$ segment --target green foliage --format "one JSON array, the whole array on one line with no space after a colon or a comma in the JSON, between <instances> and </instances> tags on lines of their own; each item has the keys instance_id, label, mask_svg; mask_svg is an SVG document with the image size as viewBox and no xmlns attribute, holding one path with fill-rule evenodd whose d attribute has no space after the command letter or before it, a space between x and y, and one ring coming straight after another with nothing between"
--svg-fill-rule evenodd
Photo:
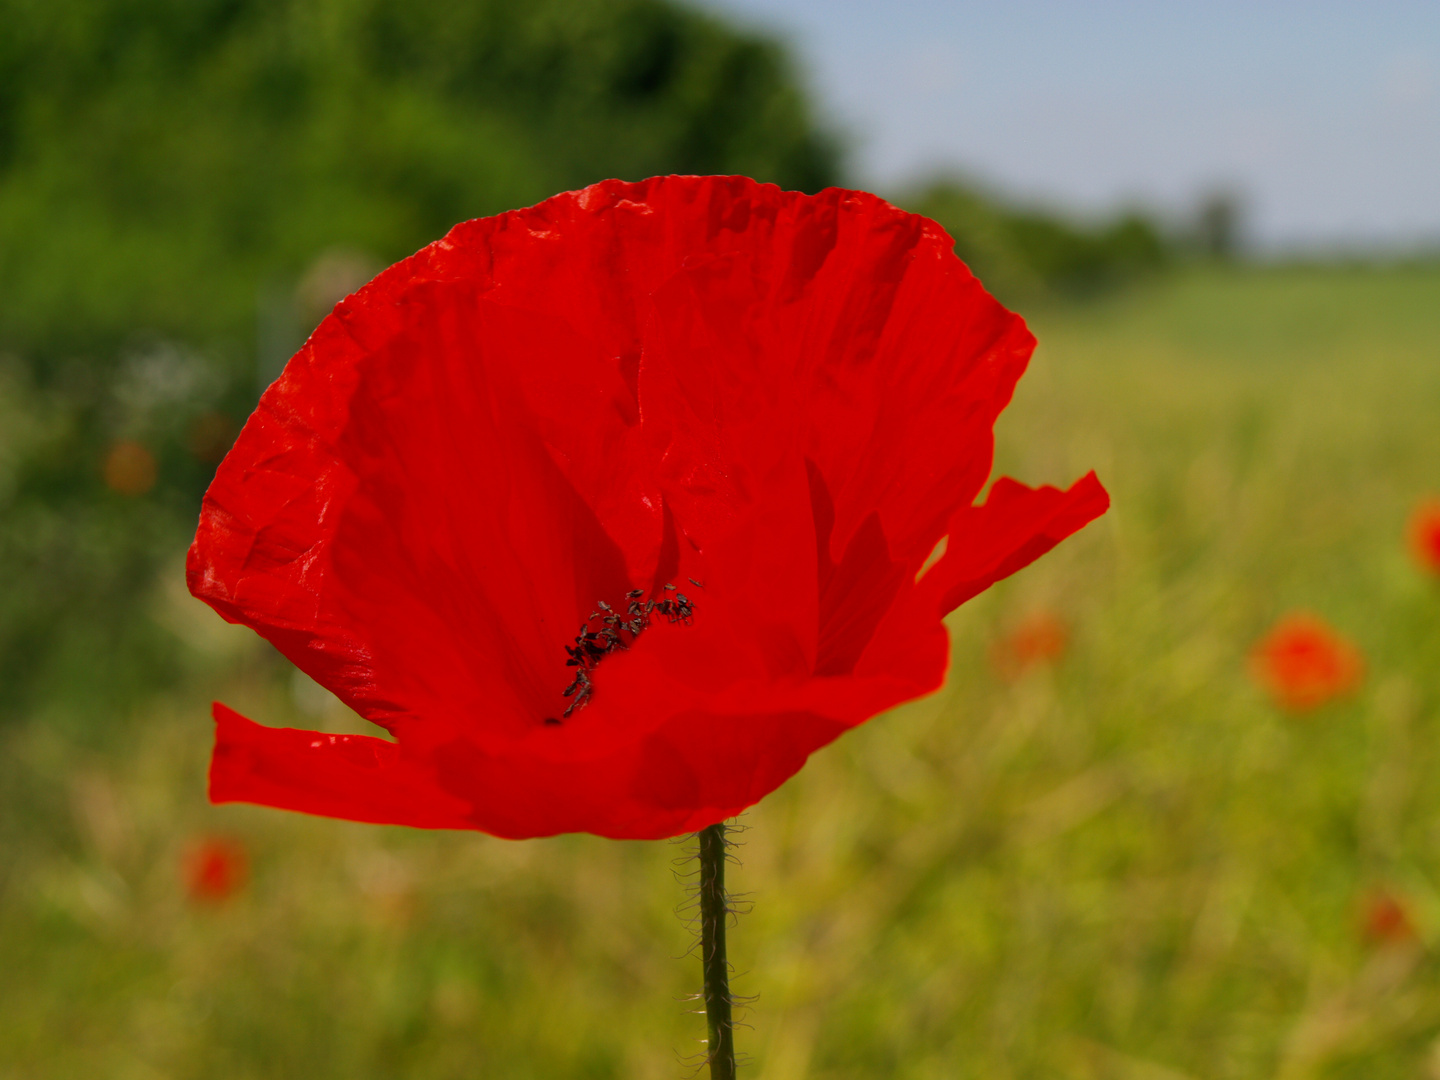
<instances>
[{"instance_id":1,"label":"green foliage","mask_svg":"<svg viewBox=\"0 0 1440 1080\"><path fill-rule=\"evenodd\" d=\"M1041 348L997 434L1000 470L1036 482L1066 483L1095 466L1115 498L1111 514L952 616L953 664L946 689L847 734L751 812L729 883L754 903L729 934L737 994L759 994L736 1038L755 1075L785 1080L1206 1078L1210 1080L1410 1080L1435 1074L1440 1023L1440 583L1409 561L1402 537L1412 505L1440 484L1440 369L1434 363L1440 272L1436 269L1182 273L1087 306L1055 306L1036 319ZM514 843L473 835L373 827L202 801L209 692L268 724L362 731L334 701L247 648L254 636L176 600L186 640L217 658L238 647L228 674L140 712L102 752L44 723L0 735L0 1077L355 1080L584 1077L677 1080L705 1029L682 996L699 990L700 963L672 909L685 895L670 873L677 846L572 837ZM1280 613L1313 608L1365 651L1368 675L1357 695L1301 717L1279 712L1249 680L1246 654ZM253 855L252 883L224 905L187 904L177 870L188 844L205 830L241 836ZM988 662L994 644L1036 611L1055 612L1072 630L1065 656L1006 680ZM1382 944L1364 936L1361 901L1375 887L1402 901L1416 935Z\"/></svg>"},{"instance_id":2,"label":"green foliage","mask_svg":"<svg viewBox=\"0 0 1440 1080\"><path fill-rule=\"evenodd\" d=\"M973 186L947 180L934 183L903 202L906 208L937 220L955 239L957 253L997 297L1012 304L1045 296L1088 297L1154 272L1173 260L1171 246L1153 221L1138 212L1127 212L1106 223L1084 224L1045 210L1014 206Z\"/></svg>"},{"instance_id":3,"label":"green foliage","mask_svg":"<svg viewBox=\"0 0 1440 1080\"><path fill-rule=\"evenodd\" d=\"M167 669L165 635L143 626L140 598L159 559L182 546L210 467L194 455L194 425L218 415L237 422L324 310L380 266L407 255L463 219L495 213L612 175L635 179L663 172L742 172L792 188L817 189L835 179L836 150L816 128L780 48L665 0L76 0L0 0L0 342L15 409L44 417L41 427L0 433L8 478L0 500L0 715L17 711L44 686L55 692L87 682L61 673L90 669L90 684L137 685ZM106 490L100 475L107 448L118 439L139 439L159 462L152 491L127 497ZM297 300L296 284L328 266L340 276ZM132 384L161 381L139 402Z\"/></svg>"},{"instance_id":4,"label":"green foliage","mask_svg":"<svg viewBox=\"0 0 1440 1080\"><path fill-rule=\"evenodd\" d=\"M210 466L189 452L192 425L218 396L219 384L196 385L205 368L175 349L157 347L128 354L111 377L77 361L58 366L44 386L20 363L0 357L0 582L0 719L35 705L39 691L52 711L97 715L114 702L129 700L170 681L177 657L174 637L149 617L144 600L161 557L178 554L195 514L192 496L206 482ZM102 472L110 442L117 434L156 448L158 484L138 497L107 489Z\"/></svg>"},{"instance_id":5,"label":"green foliage","mask_svg":"<svg viewBox=\"0 0 1440 1080\"><path fill-rule=\"evenodd\" d=\"M276 275L295 277L321 250L358 247L385 263L404 256L465 218L490 214L611 175L635 178L661 172L744 172L791 187L814 189L834 179L835 153L814 128L779 48L662 0L550 0L449 4L434 0L3 0L0 82L0 342L28 356L78 352L104 357L141 332L209 348L225 340L248 352L257 285Z\"/></svg>"}]
</instances>

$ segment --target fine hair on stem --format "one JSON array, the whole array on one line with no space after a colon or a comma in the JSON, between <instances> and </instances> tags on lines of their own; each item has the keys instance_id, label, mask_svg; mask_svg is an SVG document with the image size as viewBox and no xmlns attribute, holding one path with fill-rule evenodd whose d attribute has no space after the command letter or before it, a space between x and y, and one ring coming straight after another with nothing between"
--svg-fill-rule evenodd
<instances>
[{"instance_id":1,"label":"fine hair on stem","mask_svg":"<svg viewBox=\"0 0 1440 1080\"><path fill-rule=\"evenodd\" d=\"M738 1059L734 1047L735 1009L748 1003L748 999L738 999L731 993L729 983L733 971L727 956L727 930L734 925L737 912L744 905L727 891L725 881L726 862L734 860L732 834L744 828L720 822L694 834L695 847L692 852L698 863L698 873L689 886L690 900L682 909L698 932L692 953L698 948L702 969L702 991L699 996L707 1022L706 1052L697 1064L697 1072L708 1065L710 1080L735 1080ZM689 869L691 850L676 863Z\"/></svg>"}]
</instances>

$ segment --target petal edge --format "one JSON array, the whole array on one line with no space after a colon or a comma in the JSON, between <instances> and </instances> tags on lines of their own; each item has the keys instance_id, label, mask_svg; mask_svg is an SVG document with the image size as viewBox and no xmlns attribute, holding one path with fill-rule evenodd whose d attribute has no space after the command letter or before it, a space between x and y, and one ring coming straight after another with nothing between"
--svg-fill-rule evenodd
<instances>
[{"instance_id":1,"label":"petal edge","mask_svg":"<svg viewBox=\"0 0 1440 1080\"><path fill-rule=\"evenodd\" d=\"M920 581L935 595L942 617L997 582L1024 568L1110 508L1109 496L1092 470L1064 491L1049 485L1032 489L1005 476L996 480L984 504L962 509L951 518L946 553Z\"/></svg>"},{"instance_id":2,"label":"petal edge","mask_svg":"<svg viewBox=\"0 0 1440 1080\"><path fill-rule=\"evenodd\" d=\"M216 739L209 772L209 798L212 803L244 802L361 822L431 828L475 828L468 804L442 791L424 771L405 759L398 744L371 736L339 735L288 728L269 728L252 721L217 701L213 705Z\"/></svg>"}]
</instances>

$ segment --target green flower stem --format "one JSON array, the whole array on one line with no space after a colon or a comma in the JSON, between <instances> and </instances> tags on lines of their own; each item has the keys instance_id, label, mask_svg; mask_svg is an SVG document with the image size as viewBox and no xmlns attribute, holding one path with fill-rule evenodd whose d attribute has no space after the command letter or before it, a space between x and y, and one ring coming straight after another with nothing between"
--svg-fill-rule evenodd
<instances>
[{"instance_id":1,"label":"green flower stem","mask_svg":"<svg viewBox=\"0 0 1440 1080\"><path fill-rule=\"evenodd\" d=\"M727 919L730 913L724 880L727 842L725 824L721 822L699 831L701 937L705 1010L708 1027L708 1058L711 1080L735 1080L736 1070L733 1040L732 1001L729 990L729 968L726 952Z\"/></svg>"}]
</instances>

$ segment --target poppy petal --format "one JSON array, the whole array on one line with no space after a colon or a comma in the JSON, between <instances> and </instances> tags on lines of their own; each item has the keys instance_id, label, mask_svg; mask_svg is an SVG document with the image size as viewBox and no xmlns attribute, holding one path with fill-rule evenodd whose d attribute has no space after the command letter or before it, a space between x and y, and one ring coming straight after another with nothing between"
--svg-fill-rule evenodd
<instances>
[{"instance_id":1,"label":"poppy petal","mask_svg":"<svg viewBox=\"0 0 1440 1080\"><path fill-rule=\"evenodd\" d=\"M405 759L398 745L382 738L263 727L217 701L212 710L216 726L216 741L209 774L209 797L214 803L247 802L356 821L399 824L428 828L473 828L465 802L447 796L424 771Z\"/></svg>"},{"instance_id":2,"label":"poppy petal","mask_svg":"<svg viewBox=\"0 0 1440 1080\"><path fill-rule=\"evenodd\" d=\"M527 209L463 224L339 304L262 398L208 490L186 572L191 589L228 619L249 625L396 741L262 728L218 706L213 795L373 822L472 828L514 838L580 830L618 837L661 837L709 824L759 800L844 729L939 686L949 659L942 613L1031 560L1105 509L1105 495L1092 475L1066 493L998 481L984 506L972 506L991 469L994 419L1007 402L1035 343L1022 321L992 299L957 258L943 229L867 194L833 189L811 197L736 177L664 177L633 184L610 180ZM675 582L693 599L694 616L679 626L658 620L597 668L578 712L566 652L589 613L637 588L654 598ZM926 575L917 572L948 527L951 549Z\"/></svg>"},{"instance_id":3,"label":"poppy petal","mask_svg":"<svg viewBox=\"0 0 1440 1080\"><path fill-rule=\"evenodd\" d=\"M945 554L923 576L924 585L936 596L942 615L1031 563L1107 510L1111 500L1092 471L1064 491L1048 485L1033 489L1004 476L993 484L985 503L959 511L951 518Z\"/></svg>"}]
</instances>

